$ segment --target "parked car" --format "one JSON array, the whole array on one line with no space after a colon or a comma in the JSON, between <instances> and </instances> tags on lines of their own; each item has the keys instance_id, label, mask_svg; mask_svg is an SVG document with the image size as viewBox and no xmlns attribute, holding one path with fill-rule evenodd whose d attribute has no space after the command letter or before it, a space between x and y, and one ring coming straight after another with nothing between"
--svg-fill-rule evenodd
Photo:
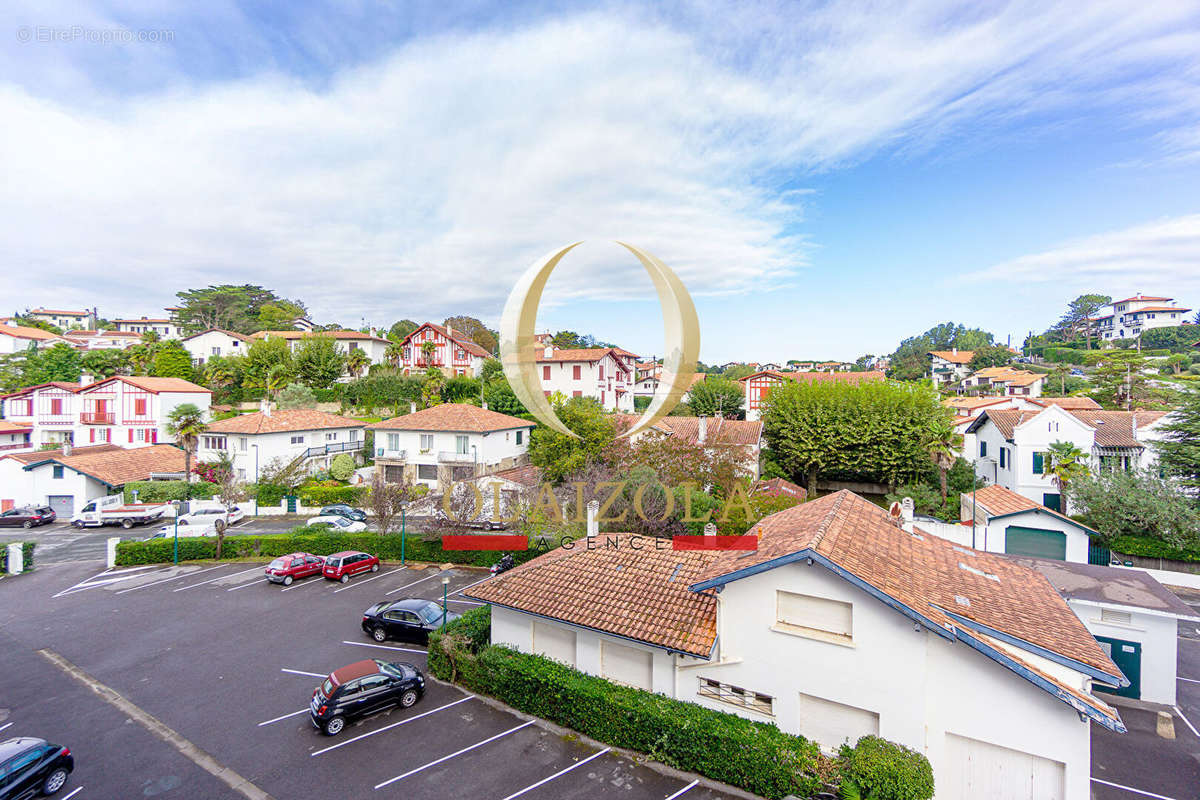
<instances>
[{"instance_id":1,"label":"parked car","mask_svg":"<svg viewBox=\"0 0 1200 800\"><path fill-rule=\"evenodd\" d=\"M369 659L351 664L332 672L313 693L310 703L310 719L316 727L328 736L335 736L342 731L346 723L391 707L410 708L422 698L425 690L423 674L412 664Z\"/></svg>"},{"instance_id":2,"label":"parked car","mask_svg":"<svg viewBox=\"0 0 1200 800\"><path fill-rule=\"evenodd\" d=\"M117 524L126 529L156 521L171 509L170 504L125 504L121 493L98 498L89 502L71 518L71 524L77 528L94 527Z\"/></svg>"},{"instance_id":3,"label":"parked car","mask_svg":"<svg viewBox=\"0 0 1200 800\"><path fill-rule=\"evenodd\" d=\"M295 580L320 574L324 566L325 558L305 552L297 552L274 559L265 569L266 578L273 583L281 583L286 586L290 586Z\"/></svg>"},{"instance_id":4,"label":"parked car","mask_svg":"<svg viewBox=\"0 0 1200 800\"><path fill-rule=\"evenodd\" d=\"M24 507L11 509L0 514L0 526L29 528L54 522L56 518L56 512L46 506Z\"/></svg>"},{"instance_id":5,"label":"parked car","mask_svg":"<svg viewBox=\"0 0 1200 800\"><path fill-rule=\"evenodd\" d=\"M342 516L334 515L322 515L309 519L306 525L313 526L326 526L337 532L348 533L352 533L364 531L368 528L364 522L352 521Z\"/></svg>"},{"instance_id":6,"label":"parked car","mask_svg":"<svg viewBox=\"0 0 1200 800\"><path fill-rule=\"evenodd\" d=\"M35 737L17 737L0 742L0 800L17 800L42 795L53 795L63 788L74 766L74 759L68 748Z\"/></svg>"},{"instance_id":7,"label":"parked car","mask_svg":"<svg viewBox=\"0 0 1200 800\"><path fill-rule=\"evenodd\" d=\"M379 559L369 554L356 551L344 551L330 555L325 558L322 573L326 579L336 580L346 584L351 576L367 572L377 572L380 565Z\"/></svg>"},{"instance_id":8,"label":"parked car","mask_svg":"<svg viewBox=\"0 0 1200 800\"><path fill-rule=\"evenodd\" d=\"M206 505L198 508L194 507L185 513L179 514L178 521L179 526L198 524L209 525L215 528L218 532L222 532L228 525L233 525L245 518L245 512L237 506L227 509L224 505L217 504L213 505Z\"/></svg>"},{"instance_id":9,"label":"parked car","mask_svg":"<svg viewBox=\"0 0 1200 800\"><path fill-rule=\"evenodd\" d=\"M344 503L340 503L323 507L319 512L321 516L340 516L352 521L362 522L365 523L367 519L367 515L365 511L353 507Z\"/></svg>"},{"instance_id":10,"label":"parked car","mask_svg":"<svg viewBox=\"0 0 1200 800\"><path fill-rule=\"evenodd\" d=\"M1077 368L1074 368L1069 371L1071 376L1081 377L1085 377L1086 373L1082 370Z\"/></svg>"},{"instance_id":11,"label":"parked car","mask_svg":"<svg viewBox=\"0 0 1200 800\"><path fill-rule=\"evenodd\" d=\"M362 630L379 643L391 638L427 644L430 633L438 629L443 624L443 607L435 602L422 599L402 599L376 603L363 613L361 625ZM446 611L445 618L446 624L459 618L459 614Z\"/></svg>"},{"instance_id":12,"label":"parked car","mask_svg":"<svg viewBox=\"0 0 1200 800\"><path fill-rule=\"evenodd\" d=\"M203 524L180 525L177 529L173 522L163 526L150 536L142 540L149 541L164 538L174 538L177 532L179 538L215 536L218 532L215 526L210 521Z\"/></svg>"}]
</instances>

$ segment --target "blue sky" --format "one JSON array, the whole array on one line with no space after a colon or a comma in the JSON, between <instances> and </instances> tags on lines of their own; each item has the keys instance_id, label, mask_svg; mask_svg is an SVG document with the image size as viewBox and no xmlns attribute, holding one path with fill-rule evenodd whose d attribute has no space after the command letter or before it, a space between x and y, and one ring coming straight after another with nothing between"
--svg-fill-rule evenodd
<instances>
[{"instance_id":1,"label":"blue sky","mask_svg":"<svg viewBox=\"0 0 1200 800\"><path fill-rule=\"evenodd\" d=\"M901 339L948 320L989 329L1002 340L1048 326L1076 293L1161 294L1200 307L1200 15L1194 3L924 4L737 3L605 4L361 2L341 4L20 3L6 10L0 42L0 211L0 287L13 306L95 305L108 316L157 313L179 289L215 282L256 282L306 302L318 320L378 324L467 313L495 324L511 284L536 258L570 241L587 240L552 277L539 323L549 329L572 328L650 355L661 350L661 321L649 281L612 238L645 246L678 271L697 301L706 363L889 353ZM155 42L90 41L112 30L151 31ZM49 28L66 31L67 40L43 41Z\"/></svg>"}]
</instances>

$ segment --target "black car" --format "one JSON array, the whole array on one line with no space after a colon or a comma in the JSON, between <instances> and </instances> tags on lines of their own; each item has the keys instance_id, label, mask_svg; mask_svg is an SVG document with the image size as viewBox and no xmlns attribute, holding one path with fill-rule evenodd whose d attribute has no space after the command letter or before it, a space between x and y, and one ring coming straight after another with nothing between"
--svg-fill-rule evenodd
<instances>
[{"instance_id":1,"label":"black car","mask_svg":"<svg viewBox=\"0 0 1200 800\"><path fill-rule=\"evenodd\" d=\"M347 722L392 707L410 708L422 698L425 690L423 674L412 663L386 662L376 658L353 663L331 673L314 692L310 704L310 719L317 728L329 736L335 736L341 732Z\"/></svg>"},{"instance_id":2,"label":"black car","mask_svg":"<svg viewBox=\"0 0 1200 800\"><path fill-rule=\"evenodd\" d=\"M31 528L37 526L54 522L57 516L54 510L46 506L40 507L30 507L14 508L0 513L0 526Z\"/></svg>"},{"instance_id":3,"label":"black car","mask_svg":"<svg viewBox=\"0 0 1200 800\"><path fill-rule=\"evenodd\" d=\"M320 516L340 516L353 521L363 522L367 522L367 515L363 510L355 508L347 504L340 503L323 507L320 511Z\"/></svg>"},{"instance_id":4,"label":"black car","mask_svg":"<svg viewBox=\"0 0 1200 800\"><path fill-rule=\"evenodd\" d=\"M74 766L74 760L68 748L34 737L18 737L0 742L0 800L23 800L41 795L53 795L63 788Z\"/></svg>"},{"instance_id":5,"label":"black car","mask_svg":"<svg viewBox=\"0 0 1200 800\"><path fill-rule=\"evenodd\" d=\"M427 644L430 632L437 630L443 624L443 607L435 602L422 599L402 599L376 603L364 612L361 624L363 631L379 642L392 638ZM444 617L447 624L461 615L448 611Z\"/></svg>"}]
</instances>

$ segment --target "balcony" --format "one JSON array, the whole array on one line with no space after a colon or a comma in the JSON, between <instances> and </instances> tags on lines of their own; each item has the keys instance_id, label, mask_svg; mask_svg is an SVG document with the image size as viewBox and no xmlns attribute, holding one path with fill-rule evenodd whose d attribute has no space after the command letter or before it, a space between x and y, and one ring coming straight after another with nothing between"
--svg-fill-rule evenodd
<instances>
[{"instance_id":1,"label":"balcony","mask_svg":"<svg viewBox=\"0 0 1200 800\"><path fill-rule=\"evenodd\" d=\"M383 447L376 447L376 459L381 459L387 461L392 461L407 462L407 451L402 449L400 450L389 450Z\"/></svg>"},{"instance_id":2,"label":"balcony","mask_svg":"<svg viewBox=\"0 0 1200 800\"><path fill-rule=\"evenodd\" d=\"M32 443L27 441L23 443L8 444L0 445L0 451L8 451L26 449L32 449Z\"/></svg>"},{"instance_id":3,"label":"balcony","mask_svg":"<svg viewBox=\"0 0 1200 800\"><path fill-rule=\"evenodd\" d=\"M472 455L468 453L460 453L444 451L438 452L438 461L445 463L473 463L474 459Z\"/></svg>"},{"instance_id":4,"label":"balcony","mask_svg":"<svg viewBox=\"0 0 1200 800\"><path fill-rule=\"evenodd\" d=\"M303 455L304 458L310 458L347 452L356 452L362 449L366 443L362 440L347 442L333 443L306 449Z\"/></svg>"},{"instance_id":5,"label":"balcony","mask_svg":"<svg viewBox=\"0 0 1200 800\"><path fill-rule=\"evenodd\" d=\"M102 425L110 425L115 424L115 413L107 412L82 412L80 419L83 424Z\"/></svg>"}]
</instances>

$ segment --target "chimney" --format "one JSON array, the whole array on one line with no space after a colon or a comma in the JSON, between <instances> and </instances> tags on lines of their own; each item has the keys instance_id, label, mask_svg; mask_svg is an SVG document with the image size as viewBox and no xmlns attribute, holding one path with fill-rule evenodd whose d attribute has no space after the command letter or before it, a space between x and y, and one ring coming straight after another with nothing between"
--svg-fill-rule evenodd
<instances>
[{"instance_id":1,"label":"chimney","mask_svg":"<svg viewBox=\"0 0 1200 800\"><path fill-rule=\"evenodd\" d=\"M907 532L912 533L914 526L914 514L915 504L911 497L905 497L902 501L901 505L902 521L901 527Z\"/></svg>"},{"instance_id":2,"label":"chimney","mask_svg":"<svg viewBox=\"0 0 1200 800\"><path fill-rule=\"evenodd\" d=\"M80 386L89 386L93 381L93 377L85 373L81 373L80 380Z\"/></svg>"},{"instance_id":3,"label":"chimney","mask_svg":"<svg viewBox=\"0 0 1200 800\"><path fill-rule=\"evenodd\" d=\"M952 353L956 355L957 355L958 351L956 346L954 347L952 347Z\"/></svg>"},{"instance_id":4,"label":"chimney","mask_svg":"<svg viewBox=\"0 0 1200 800\"><path fill-rule=\"evenodd\" d=\"M272 412L271 403L269 399L264 398L260 403L260 412L266 417L270 417Z\"/></svg>"},{"instance_id":5,"label":"chimney","mask_svg":"<svg viewBox=\"0 0 1200 800\"><path fill-rule=\"evenodd\" d=\"M70 441L64 441L62 447L62 452L64 457L71 454L72 445Z\"/></svg>"},{"instance_id":6,"label":"chimney","mask_svg":"<svg viewBox=\"0 0 1200 800\"><path fill-rule=\"evenodd\" d=\"M416 413L417 409L416 404L415 402L410 401L410 405L409 412L410 414L415 413Z\"/></svg>"},{"instance_id":7,"label":"chimney","mask_svg":"<svg viewBox=\"0 0 1200 800\"><path fill-rule=\"evenodd\" d=\"M486 400L481 401L481 406L483 410L488 410L488 404Z\"/></svg>"},{"instance_id":8,"label":"chimney","mask_svg":"<svg viewBox=\"0 0 1200 800\"><path fill-rule=\"evenodd\" d=\"M598 522L597 518L599 509L599 502L593 499L586 505L587 518L586 529L588 538L598 536Z\"/></svg>"},{"instance_id":9,"label":"chimney","mask_svg":"<svg viewBox=\"0 0 1200 800\"><path fill-rule=\"evenodd\" d=\"M554 349L553 345L547 344L543 350L543 354L545 358L552 358L554 354Z\"/></svg>"},{"instance_id":10,"label":"chimney","mask_svg":"<svg viewBox=\"0 0 1200 800\"><path fill-rule=\"evenodd\" d=\"M701 414L698 418L698 443L703 444L706 442L707 434L707 417Z\"/></svg>"},{"instance_id":11,"label":"chimney","mask_svg":"<svg viewBox=\"0 0 1200 800\"><path fill-rule=\"evenodd\" d=\"M718 529L715 523L709 522L704 525L703 530L703 536L707 538L716 538Z\"/></svg>"}]
</instances>

